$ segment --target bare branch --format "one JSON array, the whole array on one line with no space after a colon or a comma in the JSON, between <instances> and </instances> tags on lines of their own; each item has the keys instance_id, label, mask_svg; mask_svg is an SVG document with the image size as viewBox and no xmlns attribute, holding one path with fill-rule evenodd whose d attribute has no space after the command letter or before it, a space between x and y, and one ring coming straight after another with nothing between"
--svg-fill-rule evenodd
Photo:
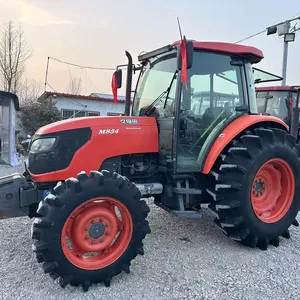
<instances>
[{"instance_id":1,"label":"bare branch","mask_svg":"<svg viewBox=\"0 0 300 300\"><path fill-rule=\"evenodd\" d=\"M43 91L43 87L41 83L37 83L35 80L26 78L22 83L20 87L19 98L21 106L28 105L33 103L36 102L39 97L42 93Z\"/></svg>"},{"instance_id":2,"label":"bare branch","mask_svg":"<svg viewBox=\"0 0 300 300\"><path fill-rule=\"evenodd\" d=\"M32 49L27 43L23 32L21 26L16 27L12 21L9 21L4 27L1 33L0 42L0 79L5 90L10 92L17 93L21 84L22 77L27 61L32 54Z\"/></svg>"},{"instance_id":3,"label":"bare branch","mask_svg":"<svg viewBox=\"0 0 300 300\"><path fill-rule=\"evenodd\" d=\"M80 94L82 89L82 79L77 77L74 77L70 79L68 88L68 92L72 94Z\"/></svg>"}]
</instances>

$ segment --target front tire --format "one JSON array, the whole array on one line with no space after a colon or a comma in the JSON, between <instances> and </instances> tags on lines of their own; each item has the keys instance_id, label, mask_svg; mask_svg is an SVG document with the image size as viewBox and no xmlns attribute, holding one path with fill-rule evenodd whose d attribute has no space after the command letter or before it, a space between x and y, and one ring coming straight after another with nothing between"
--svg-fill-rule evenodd
<instances>
[{"instance_id":1,"label":"front tire","mask_svg":"<svg viewBox=\"0 0 300 300\"><path fill-rule=\"evenodd\" d=\"M299 145L295 144L295 138L286 131L273 128L268 129L259 128L248 132L233 141L228 149L221 154L212 172L215 178L215 189L207 191L214 197L214 202L209 206L217 215L215 222L220 229L230 238L246 246L255 247L266 250L269 244L279 246L279 236L290 238L289 228L292 224L298 227L298 223L295 219L300 207L300 176Z\"/></svg>"},{"instance_id":2,"label":"front tire","mask_svg":"<svg viewBox=\"0 0 300 300\"><path fill-rule=\"evenodd\" d=\"M42 263L42 269L54 279L59 278L59 283L63 288L68 284L76 286L81 285L85 292L92 283L102 282L109 287L112 277L122 272L130 273L130 263L138 254L143 255L144 253L142 241L150 231L146 218L149 212L149 208L145 201L141 200L140 190L132 183L120 175L106 171L99 172L93 171L89 177L83 172L78 175L78 179L70 178L64 183L58 183L54 189L54 193L47 196L44 201L40 202L37 212L40 216L34 220L32 225L33 251L35 252L38 263Z\"/></svg>"}]
</instances>

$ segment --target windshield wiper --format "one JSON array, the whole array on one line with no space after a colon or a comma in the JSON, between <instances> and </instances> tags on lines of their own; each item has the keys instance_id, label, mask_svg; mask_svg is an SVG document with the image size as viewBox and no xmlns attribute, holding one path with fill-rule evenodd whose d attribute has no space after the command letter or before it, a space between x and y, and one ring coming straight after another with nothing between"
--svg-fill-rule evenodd
<instances>
[{"instance_id":1,"label":"windshield wiper","mask_svg":"<svg viewBox=\"0 0 300 300\"><path fill-rule=\"evenodd\" d=\"M148 115L148 112L159 102L168 91L166 90L162 92L148 107L140 116L147 115Z\"/></svg>"},{"instance_id":2,"label":"windshield wiper","mask_svg":"<svg viewBox=\"0 0 300 300\"><path fill-rule=\"evenodd\" d=\"M174 76L173 74L172 79L167 89L160 94L148 107L143 113L142 115L148 115L148 113L163 97L167 94L164 105L164 109L165 108L167 99L168 99L169 93L172 86L173 82L176 77L177 73L177 69L174 73Z\"/></svg>"}]
</instances>

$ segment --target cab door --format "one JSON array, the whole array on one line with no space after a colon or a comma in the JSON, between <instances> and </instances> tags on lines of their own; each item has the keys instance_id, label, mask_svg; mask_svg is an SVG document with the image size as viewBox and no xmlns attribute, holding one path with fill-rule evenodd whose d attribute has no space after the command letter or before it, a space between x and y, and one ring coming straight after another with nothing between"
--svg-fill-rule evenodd
<instances>
[{"instance_id":1,"label":"cab door","mask_svg":"<svg viewBox=\"0 0 300 300\"><path fill-rule=\"evenodd\" d=\"M162 166L166 166L167 161L173 160L174 155L174 151L173 147L174 143L174 132L176 123L175 120L175 101L177 85L178 85L177 80L178 75L176 74L172 83L170 90L162 100L155 106L158 114L157 118L159 134L159 164Z\"/></svg>"}]
</instances>

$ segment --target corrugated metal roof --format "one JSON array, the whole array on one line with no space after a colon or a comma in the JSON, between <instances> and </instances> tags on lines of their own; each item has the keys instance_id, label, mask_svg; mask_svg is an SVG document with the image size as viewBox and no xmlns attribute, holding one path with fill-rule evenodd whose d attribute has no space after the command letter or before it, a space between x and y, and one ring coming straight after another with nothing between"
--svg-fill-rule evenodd
<instances>
[{"instance_id":1,"label":"corrugated metal roof","mask_svg":"<svg viewBox=\"0 0 300 300\"><path fill-rule=\"evenodd\" d=\"M93 93L90 95L79 95L66 93L54 92L49 92L47 91L43 93L39 98L40 101L47 99L49 96L69 98L85 100L89 100L102 101L112 102L113 100L113 95L108 94ZM125 97L123 96L118 96L118 102L124 103L125 101ZM96 94L100 95L98 96L96 96Z\"/></svg>"},{"instance_id":2,"label":"corrugated metal roof","mask_svg":"<svg viewBox=\"0 0 300 300\"><path fill-rule=\"evenodd\" d=\"M109 94L99 93L93 93L89 95L93 97L98 97L102 98L109 99L113 100L113 95ZM125 100L125 96L119 96L118 94L118 99L126 101Z\"/></svg>"}]
</instances>

